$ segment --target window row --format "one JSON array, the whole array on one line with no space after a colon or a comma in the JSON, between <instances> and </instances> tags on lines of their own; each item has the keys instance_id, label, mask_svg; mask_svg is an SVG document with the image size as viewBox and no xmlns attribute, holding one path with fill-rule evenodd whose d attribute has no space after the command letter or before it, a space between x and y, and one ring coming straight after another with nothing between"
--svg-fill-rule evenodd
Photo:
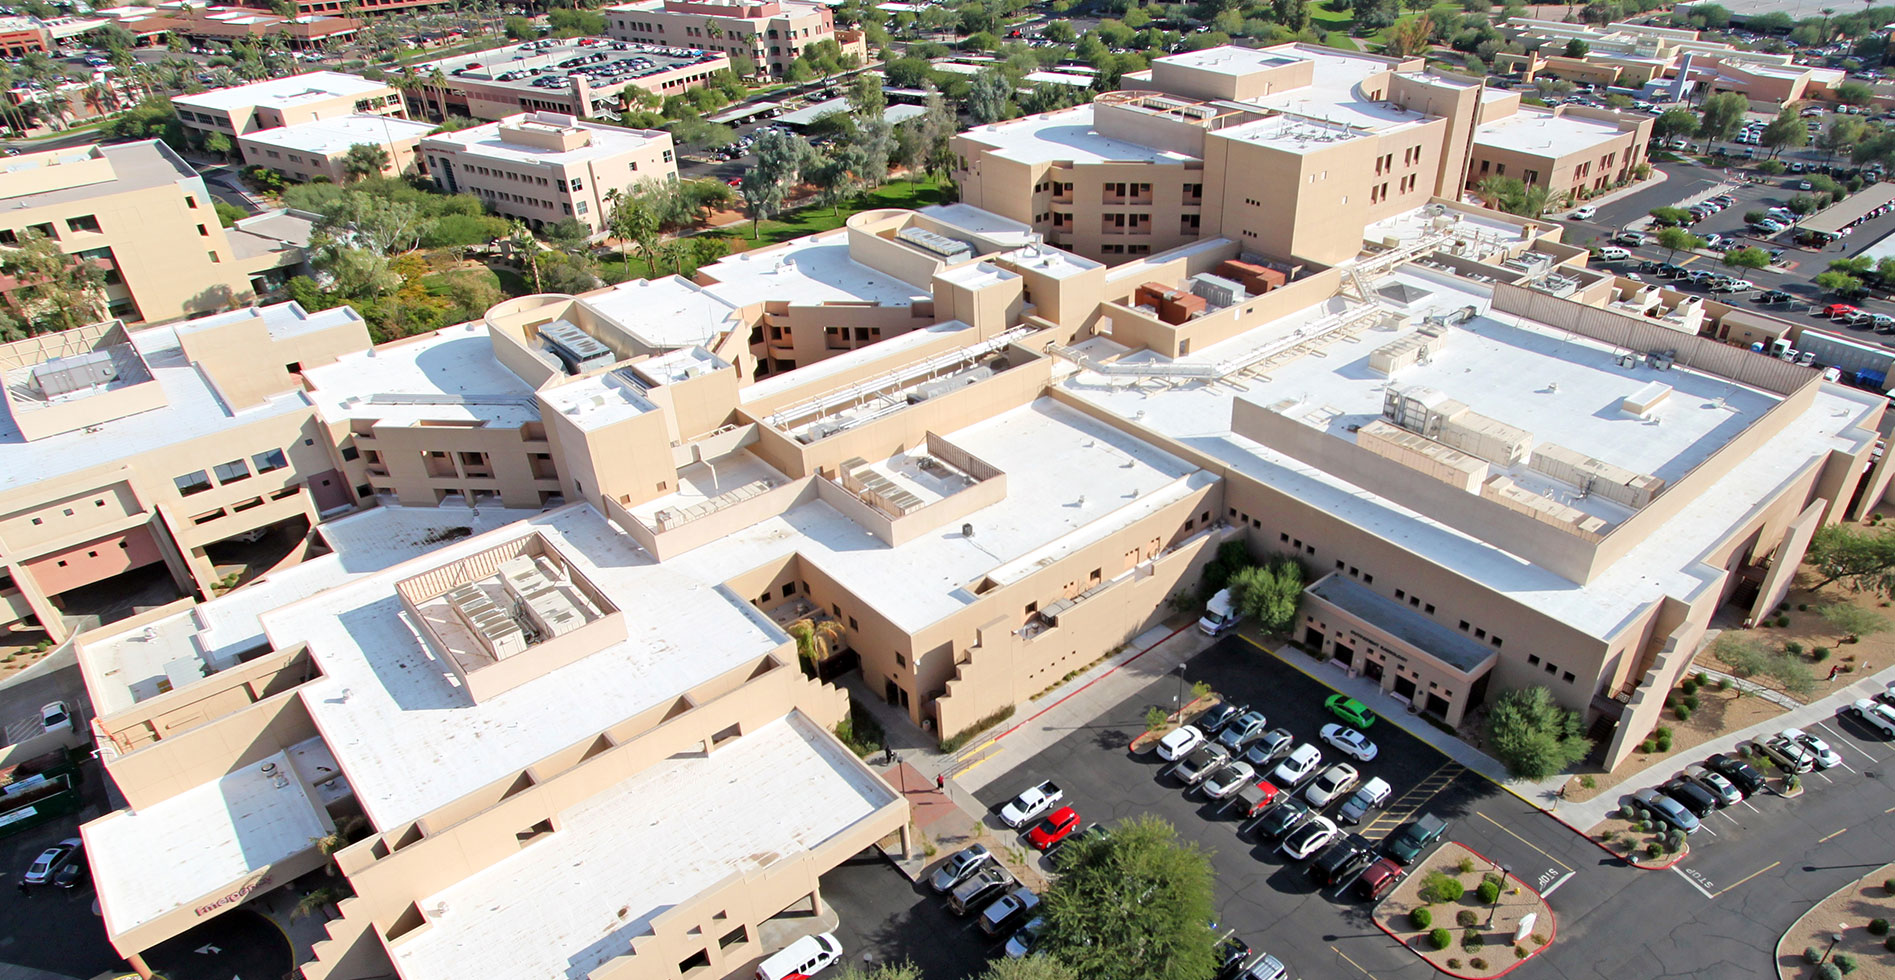
<instances>
[{"instance_id":1,"label":"window row","mask_svg":"<svg viewBox=\"0 0 1895 980\"><path fill-rule=\"evenodd\" d=\"M174 484L181 496L189 496L207 491L213 488L211 473L215 473L216 485L227 485L247 479L253 475L251 467L255 467L255 474L259 475L287 467L286 455L279 449L273 449L251 456L247 461L241 458L215 465L209 474L203 469L174 478Z\"/></svg>"}]
</instances>

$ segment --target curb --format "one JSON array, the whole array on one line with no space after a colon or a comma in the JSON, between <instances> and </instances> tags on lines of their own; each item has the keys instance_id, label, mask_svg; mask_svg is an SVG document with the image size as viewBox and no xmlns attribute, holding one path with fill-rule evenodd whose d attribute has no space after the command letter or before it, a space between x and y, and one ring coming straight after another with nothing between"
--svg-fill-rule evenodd
<instances>
[{"instance_id":1,"label":"curb","mask_svg":"<svg viewBox=\"0 0 1895 980\"><path fill-rule=\"evenodd\" d=\"M1406 941L1384 925L1379 915L1371 915L1377 927L1403 948L1413 952L1430 967L1443 975L1460 980L1495 980L1510 973L1533 959L1552 946L1557 937L1557 918L1548 899L1521 879L1507 871L1503 876L1516 882L1546 907L1548 926L1547 941L1523 958L1518 958L1504 970L1489 974L1471 975L1453 972L1413 950ZM1497 862L1462 842L1454 841L1457 845L1496 866Z\"/></svg>"}]
</instances>

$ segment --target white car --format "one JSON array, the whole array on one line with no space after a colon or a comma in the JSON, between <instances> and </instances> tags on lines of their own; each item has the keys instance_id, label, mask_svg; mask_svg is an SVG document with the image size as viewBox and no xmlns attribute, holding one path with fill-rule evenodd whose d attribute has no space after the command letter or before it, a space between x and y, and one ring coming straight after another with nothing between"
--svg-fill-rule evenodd
<instances>
[{"instance_id":1,"label":"white car","mask_svg":"<svg viewBox=\"0 0 1895 980\"><path fill-rule=\"evenodd\" d=\"M1598 249L1595 254L1597 258L1603 261L1618 261L1629 259L1631 254L1626 248L1615 246L1606 246Z\"/></svg>"},{"instance_id":2,"label":"white car","mask_svg":"<svg viewBox=\"0 0 1895 980\"><path fill-rule=\"evenodd\" d=\"M1840 755L1824 740L1801 729L1792 728L1781 731L1780 736L1803 747L1813 758L1817 770L1824 770L1834 767L1842 762Z\"/></svg>"},{"instance_id":3,"label":"white car","mask_svg":"<svg viewBox=\"0 0 1895 980\"><path fill-rule=\"evenodd\" d=\"M1332 765L1314 780L1305 791L1306 798L1313 808L1321 809L1350 791L1359 780L1359 773L1354 767L1344 763L1337 763Z\"/></svg>"},{"instance_id":4,"label":"white car","mask_svg":"<svg viewBox=\"0 0 1895 980\"><path fill-rule=\"evenodd\" d=\"M1324 816L1318 815L1313 817L1290 835L1280 846L1280 851L1292 860L1302 860L1328 844L1339 833L1336 824Z\"/></svg>"},{"instance_id":5,"label":"white car","mask_svg":"<svg viewBox=\"0 0 1895 980\"><path fill-rule=\"evenodd\" d=\"M1373 761L1379 749L1358 730L1336 723L1330 723L1321 728L1321 739L1355 760L1363 762Z\"/></svg>"},{"instance_id":6,"label":"white car","mask_svg":"<svg viewBox=\"0 0 1895 980\"><path fill-rule=\"evenodd\" d=\"M1782 231L1785 226L1775 220L1769 219L1765 219L1751 226L1753 229L1762 234L1774 234Z\"/></svg>"},{"instance_id":7,"label":"white car","mask_svg":"<svg viewBox=\"0 0 1895 980\"><path fill-rule=\"evenodd\" d=\"M1157 756L1166 761L1175 761L1188 754L1204 742L1205 738L1202 732L1192 726L1184 726L1162 737L1157 746Z\"/></svg>"},{"instance_id":8,"label":"white car","mask_svg":"<svg viewBox=\"0 0 1895 980\"><path fill-rule=\"evenodd\" d=\"M1002 808L1000 816L1008 827L1021 828L1050 810L1063 799L1063 793L1056 784L1049 780L1025 790Z\"/></svg>"},{"instance_id":9,"label":"white car","mask_svg":"<svg viewBox=\"0 0 1895 980\"><path fill-rule=\"evenodd\" d=\"M1895 709L1870 699L1859 699L1841 710L1852 714L1864 723L1874 728L1886 737L1895 737Z\"/></svg>"},{"instance_id":10,"label":"white car","mask_svg":"<svg viewBox=\"0 0 1895 980\"><path fill-rule=\"evenodd\" d=\"M42 726L45 733L65 731L76 731L76 727L66 702L62 700L52 702L42 706L41 713Z\"/></svg>"},{"instance_id":11,"label":"white car","mask_svg":"<svg viewBox=\"0 0 1895 980\"><path fill-rule=\"evenodd\" d=\"M1271 781L1284 790L1293 790L1315 773L1322 763L1321 751L1311 743L1302 743L1295 749L1279 764L1270 777Z\"/></svg>"},{"instance_id":12,"label":"white car","mask_svg":"<svg viewBox=\"0 0 1895 980\"><path fill-rule=\"evenodd\" d=\"M1596 215L1597 211L1596 207L1588 205L1575 209L1569 216L1569 220L1577 220L1581 221L1590 219Z\"/></svg>"},{"instance_id":13,"label":"white car","mask_svg":"<svg viewBox=\"0 0 1895 980\"><path fill-rule=\"evenodd\" d=\"M1229 764L1205 781L1203 785L1205 796L1210 799L1217 800L1227 799L1256 778L1255 770L1247 763L1239 761Z\"/></svg>"}]
</instances>

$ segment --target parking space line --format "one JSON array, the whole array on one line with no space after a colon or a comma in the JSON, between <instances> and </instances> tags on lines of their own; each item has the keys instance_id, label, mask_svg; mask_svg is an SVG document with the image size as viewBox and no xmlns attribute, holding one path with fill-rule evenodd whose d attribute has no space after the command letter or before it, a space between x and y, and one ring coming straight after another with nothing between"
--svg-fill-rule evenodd
<instances>
[{"instance_id":1,"label":"parking space line","mask_svg":"<svg viewBox=\"0 0 1895 980\"><path fill-rule=\"evenodd\" d=\"M1838 765L1853 772L1857 772L1844 761L1839 761Z\"/></svg>"},{"instance_id":2,"label":"parking space line","mask_svg":"<svg viewBox=\"0 0 1895 980\"><path fill-rule=\"evenodd\" d=\"M1679 867L1674 865L1671 870L1707 898L1714 900L1717 896L1707 890L1695 880L1691 877L1685 874Z\"/></svg>"},{"instance_id":3,"label":"parking space line","mask_svg":"<svg viewBox=\"0 0 1895 980\"><path fill-rule=\"evenodd\" d=\"M1824 843L1847 832L1848 827L1843 827L1823 837L1819 838L1819 843Z\"/></svg>"},{"instance_id":4,"label":"parking space line","mask_svg":"<svg viewBox=\"0 0 1895 980\"><path fill-rule=\"evenodd\" d=\"M1549 898L1552 894L1556 890L1569 880L1576 876L1576 872L1569 871L1558 879L1540 893L1542 898Z\"/></svg>"},{"instance_id":5,"label":"parking space line","mask_svg":"<svg viewBox=\"0 0 1895 980\"><path fill-rule=\"evenodd\" d=\"M1724 888L1719 890L1715 896L1720 896L1743 884L1780 865L1782 861L1776 861L1767 866Z\"/></svg>"},{"instance_id":6,"label":"parking space line","mask_svg":"<svg viewBox=\"0 0 1895 980\"><path fill-rule=\"evenodd\" d=\"M1371 980L1376 980L1375 975L1349 957L1334 945L1331 945L1331 949L1346 962L1357 970L1364 976L1371 978Z\"/></svg>"},{"instance_id":7,"label":"parking space line","mask_svg":"<svg viewBox=\"0 0 1895 980\"><path fill-rule=\"evenodd\" d=\"M1834 780L1830 779L1826 774L1819 772L1813 773L1821 778L1825 779L1826 782L1830 782L1833 784Z\"/></svg>"},{"instance_id":8,"label":"parking space line","mask_svg":"<svg viewBox=\"0 0 1895 980\"><path fill-rule=\"evenodd\" d=\"M1813 727L1820 727L1842 740L1852 748L1873 762L1879 762L1880 760L1862 748L1858 740L1853 737L1834 728L1823 722L1815 722Z\"/></svg>"},{"instance_id":9,"label":"parking space line","mask_svg":"<svg viewBox=\"0 0 1895 980\"><path fill-rule=\"evenodd\" d=\"M1743 799L1738 801L1748 808L1753 810L1753 812L1761 813L1761 811L1759 810L1746 799Z\"/></svg>"},{"instance_id":10,"label":"parking space line","mask_svg":"<svg viewBox=\"0 0 1895 980\"><path fill-rule=\"evenodd\" d=\"M1716 832L1700 821L1699 827L1706 832L1711 834L1714 836L1719 836Z\"/></svg>"},{"instance_id":11,"label":"parking space line","mask_svg":"<svg viewBox=\"0 0 1895 980\"><path fill-rule=\"evenodd\" d=\"M1546 857L1560 867L1570 872L1575 870L1549 853L1540 848L1484 813L1479 811L1475 811L1477 815L1487 820L1497 828L1518 840L1530 848Z\"/></svg>"},{"instance_id":12,"label":"parking space line","mask_svg":"<svg viewBox=\"0 0 1895 980\"><path fill-rule=\"evenodd\" d=\"M1720 810L1716 812L1734 824L1732 825L1742 826L1735 818L1730 816L1726 810Z\"/></svg>"}]
</instances>

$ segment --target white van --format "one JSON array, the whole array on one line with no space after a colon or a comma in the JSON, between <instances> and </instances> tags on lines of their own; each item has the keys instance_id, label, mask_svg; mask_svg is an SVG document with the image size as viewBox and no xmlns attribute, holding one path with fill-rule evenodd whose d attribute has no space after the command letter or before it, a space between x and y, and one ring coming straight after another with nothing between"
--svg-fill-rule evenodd
<instances>
[{"instance_id":1,"label":"white van","mask_svg":"<svg viewBox=\"0 0 1895 980\"><path fill-rule=\"evenodd\" d=\"M814 975L840 959L842 955L842 947L832 933L823 933L800 939L764 960L756 970L756 980L803 980Z\"/></svg>"},{"instance_id":2,"label":"white van","mask_svg":"<svg viewBox=\"0 0 1895 980\"><path fill-rule=\"evenodd\" d=\"M1209 636L1216 636L1235 626L1242 618L1240 613L1235 607L1230 589L1224 589L1216 593L1207 604L1206 610L1198 625L1200 631Z\"/></svg>"}]
</instances>

